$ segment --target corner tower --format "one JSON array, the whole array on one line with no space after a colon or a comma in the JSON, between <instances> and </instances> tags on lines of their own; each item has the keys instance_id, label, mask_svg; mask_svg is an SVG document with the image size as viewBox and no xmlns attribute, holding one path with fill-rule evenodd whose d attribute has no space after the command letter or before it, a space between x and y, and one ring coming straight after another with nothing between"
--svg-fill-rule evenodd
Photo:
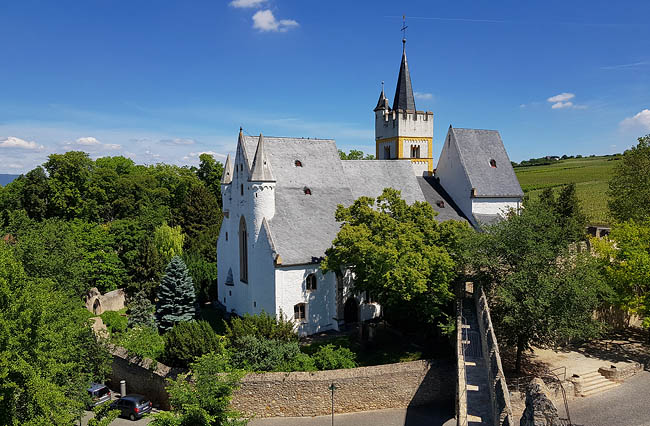
<instances>
[{"instance_id":1,"label":"corner tower","mask_svg":"<svg viewBox=\"0 0 650 426\"><path fill-rule=\"evenodd\" d=\"M415 103L405 49L406 39L403 39L403 51L392 110L384 93L383 81L382 90L375 110L375 117L376 158L382 160L395 159L404 160L409 159L413 166L414 173L419 176L433 174L433 153L432 149L433 133L433 113L429 111L417 111Z\"/></svg>"}]
</instances>

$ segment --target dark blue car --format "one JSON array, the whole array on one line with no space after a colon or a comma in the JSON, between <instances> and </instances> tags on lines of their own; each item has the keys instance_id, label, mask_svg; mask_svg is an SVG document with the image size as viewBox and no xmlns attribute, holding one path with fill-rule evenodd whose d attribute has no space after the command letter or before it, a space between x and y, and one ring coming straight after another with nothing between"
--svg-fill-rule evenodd
<instances>
[{"instance_id":1,"label":"dark blue car","mask_svg":"<svg viewBox=\"0 0 650 426\"><path fill-rule=\"evenodd\" d=\"M152 403L142 395L133 394L129 394L118 399L111 403L110 408L120 410L120 417L126 417L132 420L136 420L142 418L146 413L150 413L152 408Z\"/></svg>"}]
</instances>

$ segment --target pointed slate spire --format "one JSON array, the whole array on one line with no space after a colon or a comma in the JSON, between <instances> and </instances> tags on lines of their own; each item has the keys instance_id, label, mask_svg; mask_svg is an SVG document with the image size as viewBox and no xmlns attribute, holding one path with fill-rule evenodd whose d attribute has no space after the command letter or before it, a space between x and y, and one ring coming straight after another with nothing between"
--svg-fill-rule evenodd
<instances>
[{"instance_id":1,"label":"pointed slate spire","mask_svg":"<svg viewBox=\"0 0 650 426\"><path fill-rule=\"evenodd\" d=\"M234 168L230 158L230 155L228 153L224 168L224 170L221 181L221 184L226 185L231 183L234 170Z\"/></svg>"},{"instance_id":2,"label":"pointed slate spire","mask_svg":"<svg viewBox=\"0 0 650 426\"><path fill-rule=\"evenodd\" d=\"M374 110L375 112L379 110L390 110L390 107L387 99L384 92L384 83L382 80L382 90L376 107Z\"/></svg>"},{"instance_id":3,"label":"pointed slate spire","mask_svg":"<svg viewBox=\"0 0 650 426\"><path fill-rule=\"evenodd\" d=\"M410 75L407 62L406 54L404 48L401 62L393 106L393 110L403 110L414 111L416 110Z\"/></svg>"},{"instance_id":4,"label":"pointed slate spire","mask_svg":"<svg viewBox=\"0 0 650 426\"><path fill-rule=\"evenodd\" d=\"M275 181L271 171L270 165L267 160L264 150L264 139L261 133L260 134L257 147L251 171L250 181Z\"/></svg>"}]
</instances>

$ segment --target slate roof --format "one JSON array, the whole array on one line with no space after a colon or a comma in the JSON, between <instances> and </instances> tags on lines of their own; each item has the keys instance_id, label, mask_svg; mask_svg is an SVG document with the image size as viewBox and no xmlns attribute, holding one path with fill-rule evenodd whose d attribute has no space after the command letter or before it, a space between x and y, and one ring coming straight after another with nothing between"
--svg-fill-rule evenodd
<instances>
[{"instance_id":1,"label":"slate roof","mask_svg":"<svg viewBox=\"0 0 650 426\"><path fill-rule=\"evenodd\" d=\"M267 160L264 150L264 138L262 134L260 134L253 162L251 169L251 175L250 180L257 182L264 182L275 181L271 169L270 165Z\"/></svg>"},{"instance_id":2,"label":"slate roof","mask_svg":"<svg viewBox=\"0 0 650 426\"><path fill-rule=\"evenodd\" d=\"M393 110L406 110L415 112L416 110L410 75L407 62L406 54L404 49L403 53L398 77L394 101L393 102Z\"/></svg>"},{"instance_id":3,"label":"slate roof","mask_svg":"<svg viewBox=\"0 0 650 426\"><path fill-rule=\"evenodd\" d=\"M476 188L476 197L523 197L523 192L511 164L498 131L492 130L466 129L450 127L449 131L453 133L459 152L461 162L467 174L472 188ZM496 168L490 166L492 158L496 163Z\"/></svg>"},{"instance_id":4,"label":"slate roof","mask_svg":"<svg viewBox=\"0 0 650 426\"><path fill-rule=\"evenodd\" d=\"M421 190L426 200L434 209L439 214L435 217L438 222L442 222L448 220L467 221L467 220L453 200L441 186L436 178L432 176L418 176L417 179ZM444 203L440 206L440 200Z\"/></svg>"},{"instance_id":5,"label":"slate roof","mask_svg":"<svg viewBox=\"0 0 650 426\"><path fill-rule=\"evenodd\" d=\"M335 221L334 214L338 204L349 206L360 196L378 197L386 186L401 190L402 197L409 203L417 201L429 201L423 192L418 178L414 175L410 161L388 160L341 160L334 140L264 137L264 153L276 180L276 211L274 217L268 221L268 230L276 250L285 265L313 263L323 256L340 229L340 223ZM452 213L453 205L447 196L445 208L440 209L437 205L433 205L434 209L442 213L437 217L438 222L449 219L463 220L458 213ZM242 145L248 159L253 158L258 145L258 137L243 136ZM312 195L306 195L304 188L309 188ZM295 165L296 159L301 162L302 168ZM439 193L432 187L431 192Z\"/></svg>"},{"instance_id":6,"label":"slate roof","mask_svg":"<svg viewBox=\"0 0 650 426\"><path fill-rule=\"evenodd\" d=\"M383 88L383 83L382 85L382 90L380 94L376 108L372 111L385 110L383 109L390 110L390 107Z\"/></svg>"}]
</instances>

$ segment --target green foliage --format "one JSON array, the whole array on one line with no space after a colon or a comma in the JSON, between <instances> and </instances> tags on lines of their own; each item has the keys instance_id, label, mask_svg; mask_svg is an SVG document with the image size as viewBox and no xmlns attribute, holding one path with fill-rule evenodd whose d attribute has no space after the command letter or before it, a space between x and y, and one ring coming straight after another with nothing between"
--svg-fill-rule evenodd
<instances>
[{"instance_id":1,"label":"green foliage","mask_svg":"<svg viewBox=\"0 0 650 426\"><path fill-rule=\"evenodd\" d=\"M156 328L144 327L135 327L128 330L117 337L115 341L118 345L124 347L130 355L142 358L149 358L155 360L160 360L164 352L164 338L158 332Z\"/></svg>"},{"instance_id":2,"label":"green foliage","mask_svg":"<svg viewBox=\"0 0 650 426\"><path fill-rule=\"evenodd\" d=\"M616 220L621 222L629 220L642 221L650 219L650 163L650 134L638 139L639 144L624 153L622 162L618 164L609 183L609 193L610 198L608 205L611 214Z\"/></svg>"},{"instance_id":3,"label":"green foliage","mask_svg":"<svg viewBox=\"0 0 650 426\"><path fill-rule=\"evenodd\" d=\"M284 319L282 315L279 318L274 315L268 314L264 311L259 314L255 315L246 314L242 317L236 317L232 318L229 324L226 324L226 336L229 340L234 341L243 336L251 336L259 338L276 340L284 342L293 342L298 340L298 336L295 332L293 323Z\"/></svg>"},{"instance_id":4,"label":"green foliage","mask_svg":"<svg viewBox=\"0 0 650 426\"><path fill-rule=\"evenodd\" d=\"M268 339L251 335L244 335L230 341L231 346L230 357L233 366L248 371L275 371L279 370L281 366L285 366L291 363L301 353L297 342L293 341L289 342L272 339Z\"/></svg>"},{"instance_id":5,"label":"green foliage","mask_svg":"<svg viewBox=\"0 0 650 426\"><path fill-rule=\"evenodd\" d=\"M329 344L319 348L319 350L312 355L315 366L320 370L329 370L338 369L355 368L357 365L355 361L355 354L350 349L343 347L336 347L333 345Z\"/></svg>"},{"instance_id":6,"label":"green foliage","mask_svg":"<svg viewBox=\"0 0 650 426\"><path fill-rule=\"evenodd\" d=\"M120 410L113 409L112 411L110 408L110 402L106 402L93 408L94 417L88 420L87 426L108 426L120 415Z\"/></svg>"},{"instance_id":7,"label":"green foliage","mask_svg":"<svg viewBox=\"0 0 650 426\"><path fill-rule=\"evenodd\" d=\"M80 301L57 289L51 280L29 277L11 248L0 240L0 425L71 425L83 409L86 396L84 391L92 381L102 381L107 374L110 364L110 356L104 346L97 342L89 324L87 312L81 305Z\"/></svg>"},{"instance_id":8,"label":"green foliage","mask_svg":"<svg viewBox=\"0 0 650 426\"><path fill-rule=\"evenodd\" d=\"M644 328L650 328L650 219L643 222L636 222L632 220L614 225L607 239L593 238L591 242L602 263L607 281L615 293L614 303L622 308L638 315L644 319L643 324Z\"/></svg>"},{"instance_id":9,"label":"green foliage","mask_svg":"<svg viewBox=\"0 0 650 426\"><path fill-rule=\"evenodd\" d=\"M128 327L144 327L155 328L154 306L153 305L146 295L144 291L140 291L133 296L128 305Z\"/></svg>"},{"instance_id":10,"label":"green foliage","mask_svg":"<svg viewBox=\"0 0 650 426\"><path fill-rule=\"evenodd\" d=\"M176 380L168 379L167 391L170 397L171 411L154 414L150 426L184 426L188 425L205 426L242 426L247 424L247 420L241 420L241 414L231 410L229 406L233 391L237 388L243 374L237 371L221 374L225 371L230 371L227 361L222 355L212 353L203 356L191 365L191 373L180 374Z\"/></svg>"},{"instance_id":11,"label":"green foliage","mask_svg":"<svg viewBox=\"0 0 650 426\"><path fill-rule=\"evenodd\" d=\"M197 175L200 180L204 182L205 186L213 193L219 205L219 209L221 209L221 180L224 170L223 164L215 160L212 155L205 153L199 156L200 163Z\"/></svg>"},{"instance_id":12,"label":"green foliage","mask_svg":"<svg viewBox=\"0 0 650 426\"><path fill-rule=\"evenodd\" d=\"M156 309L156 314L158 326L161 330L166 331L170 329L177 323L194 319L196 312L196 300L195 291L192 279L189 275L186 265L180 257L174 256L165 271L165 274L158 289L158 301Z\"/></svg>"},{"instance_id":13,"label":"green foliage","mask_svg":"<svg viewBox=\"0 0 650 426\"><path fill-rule=\"evenodd\" d=\"M118 312L116 311L106 311L100 315L103 322L106 326L110 333L120 333L125 331L129 320L123 313L123 311Z\"/></svg>"},{"instance_id":14,"label":"green foliage","mask_svg":"<svg viewBox=\"0 0 650 426\"><path fill-rule=\"evenodd\" d=\"M194 361L202 355L213 352L220 354L224 352L224 345L221 336L217 335L208 322L204 321L190 321L178 323L164 335L165 343L164 359L166 364L178 367L187 367Z\"/></svg>"},{"instance_id":15,"label":"green foliage","mask_svg":"<svg viewBox=\"0 0 650 426\"><path fill-rule=\"evenodd\" d=\"M555 214L557 223L562 229L567 241L573 242L584 240L586 223L586 217L583 212L576 194L576 187L573 183L562 187L556 199L554 188L546 188L540 196L540 202L552 212Z\"/></svg>"},{"instance_id":16,"label":"green foliage","mask_svg":"<svg viewBox=\"0 0 650 426\"><path fill-rule=\"evenodd\" d=\"M342 150L338 150L339 154L341 160L374 160L375 156L372 154L366 154L365 157L363 152L359 150L352 150L347 154Z\"/></svg>"},{"instance_id":17,"label":"green foliage","mask_svg":"<svg viewBox=\"0 0 650 426\"><path fill-rule=\"evenodd\" d=\"M189 273L193 280L197 297L200 303L206 302L217 298L217 263L208 261L205 257L194 252L183 254L183 259L188 267ZM216 254L216 241L211 250Z\"/></svg>"},{"instance_id":18,"label":"green foliage","mask_svg":"<svg viewBox=\"0 0 650 426\"><path fill-rule=\"evenodd\" d=\"M541 346L558 344L570 339L593 337L598 331L598 325L592 318L593 311L608 293L594 259L589 253L571 253L568 249L570 240L558 222L555 214L545 204L530 201L519 214L512 213L507 220L486 228L484 233L476 234L470 243L468 266L474 275L471 279L477 284L481 283L491 297L490 304L500 343L515 346L517 350L517 370L520 369L522 352L534 345Z\"/></svg>"},{"instance_id":19,"label":"green foliage","mask_svg":"<svg viewBox=\"0 0 650 426\"><path fill-rule=\"evenodd\" d=\"M292 372L296 371L301 372L317 371L318 369L312 357L305 353L300 352L294 357L283 362L278 365L275 370L285 372Z\"/></svg>"},{"instance_id":20,"label":"green foliage","mask_svg":"<svg viewBox=\"0 0 650 426\"><path fill-rule=\"evenodd\" d=\"M435 219L436 213L428 203L420 202L409 205L401 198L399 191L387 188L377 200L362 196L349 207L338 206L335 219L343 224L330 249L325 252L327 256L320 266L325 271L339 272L349 266L355 276L355 289L359 291L369 291L384 308L387 315L397 321L401 318L404 323L435 324L442 317L442 310L453 297L450 287L456 276L457 263L454 259L461 254L458 242L471 231L467 225L461 224L440 226Z\"/></svg>"},{"instance_id":21,"label":"green foliage","mask_svg":"<svg viewBox=\"0 0 650 426\"><path fill-rule=\"evenodd\" d=\"M171 227L164 223L155 229L154 234L153 243L158 254L165 263L169 262L176 256L181 256L183 251L183 245L185 237L180 226Z\"/></svg>"}]
</instances>

